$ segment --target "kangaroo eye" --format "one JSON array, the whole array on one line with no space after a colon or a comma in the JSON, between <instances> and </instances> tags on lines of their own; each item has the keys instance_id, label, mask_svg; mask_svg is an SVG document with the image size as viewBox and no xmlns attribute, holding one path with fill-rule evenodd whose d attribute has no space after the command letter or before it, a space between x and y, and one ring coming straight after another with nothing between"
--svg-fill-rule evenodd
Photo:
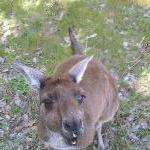
<instances>
[{"instance_id":1,"label":"kangaroo eye","mask_svg":"<svg viewBox=\"0 0 150 150\"><path fill-rule=\"evenodd\" d=\"M86 97L85 95L78 95L77 94L76 99L79 103L80 105Z\"/></svg>"},{"instance_id":2,"label":"kangaroo eye","mask_svg":"<svg viewBox=\"0 0 150 150\"><path fill-rule=\"evenodd\" d=\"M44 103L46 109L52 109L53 103L54 105L54 100L50 99L43 99L41 102L41 104Z\"/></svg>"},{"instance_id":3,"label":"kangaroo eye","mask_svg":"<svg viewBox=\"0 0 150 150\"><path fill-rule=\"evenodd\" d=\"M43 103L54 103L54 100L50 99L44 99L41 101L41 105Z\"/></svg>"}]
</instances>

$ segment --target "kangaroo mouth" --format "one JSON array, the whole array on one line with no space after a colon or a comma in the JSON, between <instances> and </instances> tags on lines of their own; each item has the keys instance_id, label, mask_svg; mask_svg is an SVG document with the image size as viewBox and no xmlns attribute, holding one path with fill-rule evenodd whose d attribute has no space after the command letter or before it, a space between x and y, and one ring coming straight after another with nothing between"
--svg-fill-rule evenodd
<instances>
[{"instance_id":1,"label":"kangaroo mouth","mask_svg":"<svg viewBox=\"0 0 150 150\"><path fill-rule=\"evenodd\" d=\"M77 145L78 140L77 136L72 136L70 137L64 136L64 138L67 144L74 146Z\"/></svg>"},{"instance_id":2,"label":"kangaroo mouth","mask_svg":"<svg viewBox=\"0 0 150 150\"><path fill-rule=\"evenodd\" d=\"M76 145L77 143L77 137L73 137L70 141L70 142L72 145Z\"/></svg>"}]
</instances>

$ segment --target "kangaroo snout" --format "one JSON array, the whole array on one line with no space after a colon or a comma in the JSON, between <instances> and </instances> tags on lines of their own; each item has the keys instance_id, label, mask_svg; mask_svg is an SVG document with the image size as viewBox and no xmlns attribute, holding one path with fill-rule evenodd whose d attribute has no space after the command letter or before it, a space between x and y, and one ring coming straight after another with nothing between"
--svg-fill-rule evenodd
<instances>
[{"instance_id":1,"label":"kangaroo snout","mask_svg":"<svg viewBox=\"0 0 150 150\"><path fill-rule=\"evenodd\" d=\"M78 140L79 137L82 136L84 128L83 126L83 122L79 119L80 120L75 119L77 120L73 120L69 121L71 120L66 120L62 121L62 131L65 138L69 144L73 145L77 144Z\"/></svg>"}]
</instances>

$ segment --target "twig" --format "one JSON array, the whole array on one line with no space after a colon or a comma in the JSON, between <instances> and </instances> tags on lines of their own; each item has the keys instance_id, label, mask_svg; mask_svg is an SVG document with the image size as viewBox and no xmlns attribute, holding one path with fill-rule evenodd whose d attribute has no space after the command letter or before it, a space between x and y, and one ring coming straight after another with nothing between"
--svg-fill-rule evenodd
<instances>
[{"instance_id":1,"label":"twig","mask_svg":"<svg viewBox=\"0 0 150 150\"><path fill-rule=\"evenodd\" d=\"M121 80L123 78L125 74L133 68L138 64L139 64L140 60L141 61L145 54L150 55L150 52L146 52L146 50L142 55L137 57L133 62L135 62L135 63L124 71L120 78Z\"/></svg>"},{"instance_id":2,"label":"twig","mask_svg":"<svg viewBox=\"0 0 150 150\"><path fill-rule=\"evenodd\" d=\"M140 56L139 56L134 60L126 63L129 63L127 64L133 63L140 59L142 59L140 58L144 55Z\"/></svg>"}]
</instances>

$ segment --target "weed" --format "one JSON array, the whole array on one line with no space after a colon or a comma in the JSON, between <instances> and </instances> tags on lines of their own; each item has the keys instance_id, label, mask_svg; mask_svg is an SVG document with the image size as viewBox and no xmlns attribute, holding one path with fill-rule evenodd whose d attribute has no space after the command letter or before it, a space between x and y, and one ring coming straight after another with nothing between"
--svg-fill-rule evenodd
<instances>
[{"instance_id":1,"label":"weed","mask_svg":"<svg viewBox=\"0 0 150 150\"><path fill-rule=\"evenodd\" d=\"M22 76L17 76L16 78L12 79L9 81L8 82L8 83L12 89L13 91L17 91L20 92L20 93L25 95L27 92L29 88L28 89L28 85L24 79L25 78L20 77Z\"/></svg>"}]
</instances>

